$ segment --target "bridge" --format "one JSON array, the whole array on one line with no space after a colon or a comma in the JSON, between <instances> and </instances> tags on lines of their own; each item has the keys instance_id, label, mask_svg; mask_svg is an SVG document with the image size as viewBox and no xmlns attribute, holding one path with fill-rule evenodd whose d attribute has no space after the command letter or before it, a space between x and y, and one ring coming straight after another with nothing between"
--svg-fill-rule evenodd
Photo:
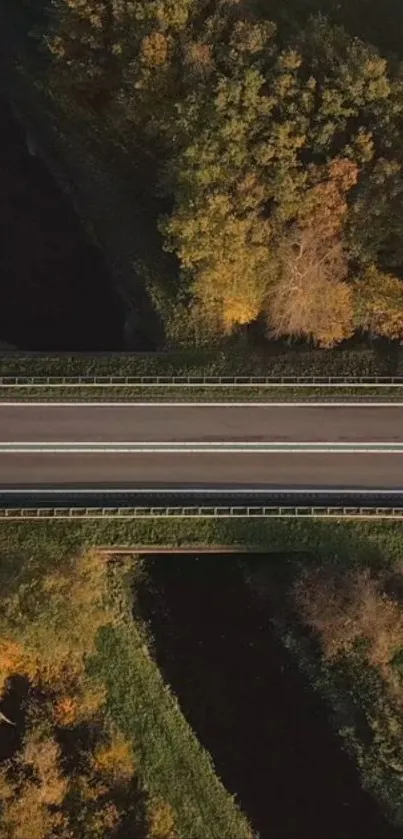
<instances>
[{"instance_id":1,"label":"bridge","mask_svg":"<svg viewBox=\"0 0 403 839\"><path fill-rule=\"evenodd\" d=\"M74 404L2 403L0 409L0 506L33 507L46 489L48 507L69 507L116 509L116 493L120 493L119 505L137 511L143 508L204 508L284 509L290 507L321 508L400 509L400 492L403 498L403 404L399 403L257 403L155 403L78 403ZM87 492L85 501L77 495L77 491ZM62 504L56 492L66 493ZM102 494L101 502L93 502L98 492ZM144 492L152 493L144 503Z\"/></svg>"}]
</instances>

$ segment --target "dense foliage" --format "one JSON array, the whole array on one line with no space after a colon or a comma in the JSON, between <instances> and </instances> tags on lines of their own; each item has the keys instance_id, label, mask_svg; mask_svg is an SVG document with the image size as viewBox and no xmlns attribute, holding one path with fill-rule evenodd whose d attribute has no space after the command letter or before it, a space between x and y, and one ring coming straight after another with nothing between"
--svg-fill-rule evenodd
<instances>
[{"instance_id":1,"label":"dense foliage","mask_svg":"<svg viewBox=\"0 0 403 839\"><path fill-rule=\"evenodd\" d=\"M267 324L267 334L306 337L323 346L332 346L359 330L393 339L403 335L402 237L403 209L401 120L403 108L402 66L393 54L382 55L376 47L317 12L297 23L284 22L274 3L268 21L266 4L245 0L132 0L49 0L47 22L34 31L50 61L49 83L53 92L72 112L91 112L130 158L148 152L150 192L155 189L170 209L158 222L167 248L177 255L180 269L171 293L177 306L176 311L194 340L210 340L258 319Z\"/></svg>"},{"instance_id":2,"label":"dense foliage","mask_svg":"<svg viewBox=\"0 0 403 839\"><path fill-rule=\"evenodd\" d=\"M83 549L83 534L68 528L20 528L18 533L6 525L0 532L0 833L4 839L190 839L234 839L253 839L250 825L216 775L212 761L191 730L150 653L147 634L136 607L136 588L142 575L140 562L132 558L108 559L104 552ZM87 542L97 540L95 530Z\"/></svg>"},{"instance_id":3,"label":"dense foliage","mask_svg":"<svg viewBox=\"0 0 403 839\"><path fill-rule=\"evenodd\" d=\"M33 557L20 564L14 555L2 554L0 641L0 700L11 709L1 716L0 749L0 833L10 839L97 839L125 835L163 839L175 839L176 833L172 809L162 800L147 800L138 782L136 759L131 745L106 715L106 689L100 680L88 675L86 665L89 656L95 652L97 634L102 627L118 625L118 611L108 602L107 589L108 566L104 558L91 551L82 555L69 556L61 566L50 566ZM10 726L15 726L15 739L6 744Z\"/></svg>"}]
</instances>

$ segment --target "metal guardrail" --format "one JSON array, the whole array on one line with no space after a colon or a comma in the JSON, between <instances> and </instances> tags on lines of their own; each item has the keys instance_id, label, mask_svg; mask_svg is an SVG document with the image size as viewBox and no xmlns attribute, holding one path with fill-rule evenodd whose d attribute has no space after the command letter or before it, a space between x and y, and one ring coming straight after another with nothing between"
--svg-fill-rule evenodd
<instances>
[{"instance_id":1,"label":"metal guardrail","mask_svg":"<svg viewBox=\"0 0 403 839\"><path fill-rule=\"evenodd\" d=\"M184 506L180 507L81 507L59 508L55 507L39 508L0 508L0 520L6 520L91 519L139 519L162 518L241 518L245 519L262 518L306 518L379 519L388 519L403 520L403 507L348 507L314 506L230 506L226 507L214 506Z\"/></svg>"},{"instance_id":2,"label":"metal guardrail","mask_svg":"<svg viewBox=\"0 0 403 839\"><path fill-rule=\"evenodd\" d=\"M135 387L139 388L156 387L290 387L375 387L403 387L403 376L386 377L382 376L371 377L365 376L357 377L337 376L206 376L50 376L0 376L0 388L48 388L69 387L73 388L84 387Z\"/></svg>"}]
</instances>

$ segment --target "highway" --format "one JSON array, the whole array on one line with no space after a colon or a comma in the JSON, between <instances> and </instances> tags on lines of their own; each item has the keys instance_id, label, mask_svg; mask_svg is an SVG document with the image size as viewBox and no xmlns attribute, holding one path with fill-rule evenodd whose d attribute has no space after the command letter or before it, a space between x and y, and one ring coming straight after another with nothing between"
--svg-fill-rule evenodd
<instances>
[{"instance_id":1,"label":"highway","mask_svg":"<svg viewBox=\"0 0 403 839\"><path fill-rule=\"evenodd\" d=\"M0 404L0 489L38 487L162 488L166 487L269 488L350 488L403 489L403 404L356 405L251 405L96 404ZM366 452L358 451L364 445Z\"/></svg>"}]
</instances>

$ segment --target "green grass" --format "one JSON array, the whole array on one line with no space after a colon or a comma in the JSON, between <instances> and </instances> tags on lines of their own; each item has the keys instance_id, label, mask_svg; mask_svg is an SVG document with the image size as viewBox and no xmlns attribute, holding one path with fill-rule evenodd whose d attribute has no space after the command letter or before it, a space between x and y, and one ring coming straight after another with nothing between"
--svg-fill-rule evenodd
<instances>
[{"instance_id":1,"label":"green grass","mask_svg":"<svg viewBox=\"0 0 403 839\"><path fill-rule=\"evenodd\" d=\"M0 402L89 402L178 402L243 402L247 403L260 402L298 402L319 401L323 402L346 401L394 401L399 403L403 401L403 387L391 388L384 387L380 388L329 388L311 387L297 388L289 387L285 388L267 387L252 388L242 387L211 387L207 388L189 387L146 387L142 388L130 387L92 387L40 388L0 388Z\"/></svg>"},{"instance_id":2,"label":"green grass","mask_svg":"<svg viewBox=\"0 0 403 839\"><path fill-rule=\"evenodd\" d=\"M45 550L49 553L56 551L61 558L72 551L93 546L123 546L135 548L176 547L197 548L201 546L237 546L247 551L254 550L269 551L273 553L288 551L305 551L315 557L333 557L335 562L343 562L348 566L356 562L378 565L401 558L403 543L403 523L395 521L356 521L296 519L232 520L205 519L201 520L155 518L150 520L37 521L28 523L21 521L8 522L3 520L0 525L0 550L35 552Z\"/></svg>"}]
</instances>

